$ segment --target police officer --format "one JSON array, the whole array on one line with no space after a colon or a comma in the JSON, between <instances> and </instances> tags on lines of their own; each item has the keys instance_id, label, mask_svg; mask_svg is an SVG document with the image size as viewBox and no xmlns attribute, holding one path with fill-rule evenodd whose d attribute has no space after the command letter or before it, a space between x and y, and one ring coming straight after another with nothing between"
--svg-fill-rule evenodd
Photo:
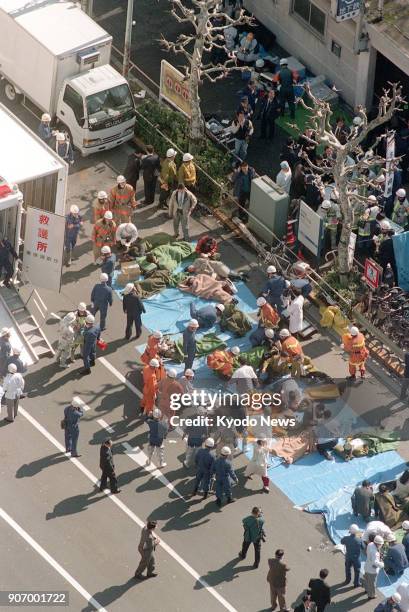
<instances>
[{"instance_id":1,"label":"police officer","mask_svg":"<svg viewBox=\"0 0 409 612\"><path fill-rule=\"evenodd\" d=\"M112 452L112 439L106 439L101 446L100 451L100 467L102 471L100 482L100 490L101 492L105 490L107 486L107 481L109 478L110 484L110 489L112 494L117 494L121 492L118 488L117 478L115 473L115 469Z\"/></svg>"},{"instance_id":2,"label":"police officer","mask_svg":"<svg viewBox=\"0 0 409 612\"><path fill-rule=\"evenodd\" d=\"M283 294L287 287L284 277L277 273L276 266L270 265L267 269L267 275L268 279L262 290L262 293L270 305L273 305L280 315L284 309Z\"/></svg>"},{"instance_id":3,"label":"police officer","mask_svg":"<svg viewBox=\"0 0 409 612\"><path fill-rule=\"evenodd\" d=\"M216 504L221 508L223 496L226 495L227 503L231 503L233 502L231 490L231 481L238 482L238 479L234 471L231 463L229 459L231 455L231 450L227 445L221 449L221 456L217 459L215 461L213 468L213 473L215 474L216 482Z\"/></svg>"},{"instance_id":4,"label":"police officer","mask_svg":"<svg viewBox=\"0 0 409 612\"><path fill-rule=\"evenodd\" d=\"M43 113L41 117L41 121L38 127L38 135L45 143L49 144L52 137L52 132L50 124L51 122L51 116L47 113Z\"/></svg>"},{"instance_id":5,"label":"police officer","mask_svg":"<svg viewBox=\"0 0 409 612\"><path fill-rule=\"evenodd\" d=\"M83 333L84 340L83 351L83 357L84 369L80 371L80 375L87 375L91 373L91 366L95 366L96 348L96 343L100 336L101 331L98 325L95 324L95 318L92 314L88 314L85 320L85 327Z\"/></svg>"},{"instance_id":6,"label":"police officer","mask_svg":"<svg viewBox=\"0 0 409 612\"><path fill-rule=\"evenodd\" d=\"M64 416L65 426L64 430L65 434L65 441L66 453L71 453L71 457L78 457L80 456L77 451L77 446L79 435L79 420L83 415L83 411L79 399L73 398L70 405L64 408Z\"/></svg>"},{"instance_id":7,"label":"police officer","mask_svg":"<svg viewBox=\"0 0 409 612\"><path fill-rule=\"evenodd\" d=\"M115 269L116 261L116 255L111 252L111 248L106 245L101 248L102 263L101 264L101 272L108 274L108 279L107 283L110 288L112 284L113 273Z\"/></svg>"},{"instance_id":8,"label":"police officer","mask_svg":"<svg viewBox=\"0 0 409 612\"><path fill-rule=\"evenodd\" d=\"M10 241L5 238L0 240L0 276L4 269L6 274L4 281L4 286L10 287L10 281L13 275L14 270L13 263L14 259L18 260L18 256ZM12 261L9 260L11 255Z\"/></svg>"},{"instance_id":9,"label":"police officer","mask_svg":"<svg viewBox=\"0 0 409 612\"><path fill-rule=\"evenodd\" d=\"M161 420L162 416L162 413L159 409L155 408L150 416L147 417L147 422L149 429L149 433L148 458L146 462L146 467L151 464L152 457L156 449L158 451L160 463L159 466L161 468L166 467L164 452L164 439L166 438L168 431L168 427L166 422Z\"/></svg>"},{"instance_id":10,"label":"police officer","mask_svg":"<svg viewBox=\"0 0 409 612\"><path fill-rule=\"evenodd\" d=\"M70 209L70 213L66 216L65 233L65 243L66 263L67 267L71 265L73 248L75 248L77 241L79 232L82 225L82 218L79 213L79 209L77 205L72 205Z\"/></svg>"},{"instance_id":11,"label":"police officer","mask_svg":"<svg viewBox=\"0 0 409 612\"><path fill-rule=\"evenodd\" d=\"M280 70L278 74L278 78L280 85L279 97L280 101L281 109L281 114L284 115L285 113L285 105L287 101L288 103L291 118L294 119L295 117L295 107L294 100L295 102L294 90L293 85L294 81L292 73L288 67L288 60L284 58L280 60Z\"/></svg>"},{"instance_id":12,"label":"police officer","mask_svg":"<svg viewBox=\"0 0 409 612\"><path fill-rule=\"evenodd\" d=\"M8 360L12 352L11 342L10 344L11 328L3 327L0 333L0 376L5 376L7 372Z\"/></svg>"},{"instance_id":13,"label":"police officer","mask_svg":"<svg viewBox=\"0 0 409 612\"><path fill-rule=\"evenodd\" d=\"M213 469L215 461L215 457L212 451L215 445L214 438L207 438L204 444L204 448L200 448L197 452L195 457L196 471L196 476L194 489L192 495L196 495L200 487L203 491L203 499L206 499L208 496Z\"/></svg>"},{"instance_id":14,"label":"police officer","mask_svg":"<svg viewBox=\"0 0 409 612\"><path fill-rule=\"evenodd\" d=\"M112 306L113 300L111 287L107 285L109 278L106 273L101 273L100 278L100 283L98 283L93 287L91 295L92 313L94 316L99 310L100 314L100 330L103 331L106 329L106 318L108 310L108 306Z\"/></svg>"},{"instance_id":15,"label":"police officer","mask_svg":"<svg viewBox=\"0 0 409 612\"><path fill-rule=\"evenodd\" d=\"M71 165L74 163L74 156L72 146L66 134L61 132L56 132L55 137L55 150L58 155L67 163Z\"/></svg>"},{"instance_id":16,"label":"police officer","mask_svg":"<svg viewBox=\"0 0 409 612\"><path fill-rule=\"evenodd\" d=\"M349 535L342 538L341 542L345 547L345 571L346 575L345 584L349 584L351 580L351 567L354 567L354 587L358 587L359 585L360 565L361 541L359 537L357 537L360 531L358 525L352 524L349 528Z\"/></svg>"},{"instance_id":17,"label":"police officer","mask_svg":"<svg viewBox=\"0 0 409 612\"><path fill-rule=\"evenodd\" d=\"M133 283L128 283L125 287L123 293L123 310L127 317L127 320L125 334L125 339L130 340L132 333L132 327L135 323L136 338L139 338L142 332L142 326L141 315L146 312L143 304L137 293Z\"/></svg>"},{"instance_id":18,"label":"police officer","mask_svg":"<svg viewBox=\"0 0 409 612\"><path fill-rule=\"evenodd\" d=\"M7 367L12 363L16 365L18 373L22 374L26 373L27 369L27 366L23 361L20 356L21 354L21 348L13 348L13 354L8 358L7 363Z\"/></svg>"},{"instance_id":19,"label":"police officer","mask_svg":"<svg viewBox=\"0 0 409 612\"><path fill-rule=\"evenodd\" d=\"M185 370L192 368L196 353L196 333L199 326L199 322L195 319L191 319L183 333L183 350L184 358Z\"/></svg>"},{"instance_id":20,"label":"police officer","mask_svg":"<svg viewBox=\"0 0 409 612\"><path fill-rule=\"evenodd\" d=\"M184 438L187 438L187 445L185 459L183 462L184 468L189 468L193 464L196 454L201 447L208 434L208 427L204 424L194 424L184 426ZM200 417L204 417L207 411L205 407L199 407L196 414Z\"/></svg>"}]
</instances>

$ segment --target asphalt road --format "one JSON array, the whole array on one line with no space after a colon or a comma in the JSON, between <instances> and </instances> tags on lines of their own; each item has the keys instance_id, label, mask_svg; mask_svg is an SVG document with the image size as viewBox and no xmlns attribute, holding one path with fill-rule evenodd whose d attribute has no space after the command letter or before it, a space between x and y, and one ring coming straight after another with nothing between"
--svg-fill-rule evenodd
<instances>
[{"instance_id":1,"label":"asphalt road","mask_svg":"<svg viewBox=\"0 0 409 612\"><path fill-rule=\"evenodd\" d=\"M343 587L343 557L330 545L321 517L300 512L274 485L268 496L260 492L257 478L244 486L242 477L246 462L241 454L233 459L241 484L234 491L237 502L218 511L213 499L190 498L193 473L182 468L184 446L174 433L166 442L167 467L151 475L143 465L147 438L146 427L138 417L140 379L134 342L124 342L124 322L120 301L116 298L108 316L107 351L100 354L90 376L79 378L80 361L62 372L52 359L43 359L31 368L25 379L29 397L22 402L23 409L14 425L0 424L0 467L2 482L0 527L1 583L3 589L67 590L70 597L69 611L100 609L122 612L138 609L144 612L226 610L244 612L268 611L267 560L279 546L284 548L289 567L288 604L293 604L319 569L327 566L334 597L333 610L345 612L359 607L364 612L372 611L375 605L367 603L362 590ZM73 266L64 272L61 295L39 290L50 312L43 329L52 343L57 339L57 321L50 313L62 316L80 301L89 302L90 290L100 274L91 261L91 202L99 189L110 187L117 173L124 168L127 150L123 148L86 160L77 161L69 178L69 204L79 204L85 220ZM374 365L368 380L348 391L348 401L355 411L373 425L393 418L396 429L408 422L408 409L396 401L397 384ZM138 560L137 546L141 525L150 516L159 520L158 534L163 541L157 555L159 578L137 584L131 579ZM247 561L237 560L242 534L241 521L255 504L262 507L266 522L267 541L263 546L261 567L253 571L251 551ZM59 426L63 409L75 394L89 407L80 423L79 459L67 459L63 453L63 433ZM99 445L108 434L112 437L121 493L118 497L100 493L94 486L98 477ZM333 377L344 376L346 367L331 336L316 335L305 349ZM225 239L220 247L227 263L237 269L252 267L250 287L257 292L264 276L243 244ZM137 223L143 235L170 227L167 220L149 207L138 212ZM193 224L192 238L201 234L215 223L207 218ZM146 329L139 343L146 339Z\"/></svg>"}]
</instances>

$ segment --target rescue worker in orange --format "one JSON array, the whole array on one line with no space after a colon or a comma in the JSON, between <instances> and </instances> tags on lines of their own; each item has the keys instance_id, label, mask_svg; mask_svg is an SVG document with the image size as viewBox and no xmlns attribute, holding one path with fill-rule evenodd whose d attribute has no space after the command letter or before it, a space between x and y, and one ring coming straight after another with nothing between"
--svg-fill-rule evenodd
<instances>
[{"instance_id":1,"label":"rescue worker in orange","mask_svg":"<svg viewBox=\"0 0 409 612\"><path fill-rule=\"evenodd\" d=\"M266 328L276 328L280 320L280 317L278 313L271 304L270 305L264 297L259 297L256 303L259 308L259 312L258 314L260 325Z\"/></svg>"},{"instance_id":2,"label":"rescue worker in orange","mask_svg":"<svg viewBox=\"0 0 409 612\"><path fill-rule=\"evenodd\" d=\"M110 209L113 213L115 222L118 225L122 223L130 222L133 213L137 206L137 202L135 196L135 191L132 186L127 183L125 178L122 174L117 177L117 184L111 189L109 197L109 205Z\"/></svg>"},{"instance_id":3,"label":"rescue worker in orange","mask_svg":"<svg viewBox=\"0 0 409 612\"><path fill-rule=\"evenodd\" d=\"M94 214L94 224L100 219L104 217L105 212L109 210L109 202L107 193L104 191L99 191L97 197L97 198L94 202L93 206Z\"/></svg>"},{"instance_id":4,"label":"rescue worker in orange","mask_svg":"<svg viewBox=\"0 0 409 612\"><path fill-rule=\"evenodd\" d=\"M230 349L222 350L216 350L207 357L207 366L212 369L221 377L226 379L230 379L233 373L234 367L234 361L240 353L239 347L235 346Z\"/></svg>"},{"instance_id":5,"label":"rescue worker in orange","mask_svg":"<svg viewBox=\"0 0 409 612\"><path fill-rule=\"evenodd\" d=\"M106 210L102 219L97 220L94 226L92 235L93 245L94 260L96 264L100 256L102 246L108 246L112 248L115 244L115 239L117 226L113 219L113 214L110 210Z\"/></svg>"},{"instance_id":6,"label":"rescue worker in orange","mask_svg":"<svg viewBox=\"0 0 409 612\"><path fill-rule=\"evenodd\" d=\"M177 371L172 368L167 370L166 371L166 378L164 378L159 382L158 391L159 395L157 404L159 409L161 410L164 418L169 421L171 417L176 413L171 407L171 396L180 396L184 393L184 389L181 383L177 379Z\"/></svg>"},{"instance_id":7,"label":"rescue worker in orange","mask_svg":"<svg viewBox=\"0 0 409 612\"><path fill-rule=\"evenodd\" d=\"M360 375L362 379L365 377L365 363L368 356L369 352L365 345L365 337L356 326L351 326L349 333L343 335L341 347L349 354L349 374L348 379L352 380L356 380L356 372L358 368L360 371Z\"/></svg>"},{"instance_id":8,"label":"rescue worker in orange","mask_svg":"<svg viewBox=\"0 0 409 612\"><path fill-rule=\"evenodd\" d=\"M160 355L160 348L163 342L163 335L161 331L155 331L154 333L149 335L147 343L144 352L141 357L141 361L146 365L149 364L150 360L154 358L158 358Z\"/></svg>"},{"instance_id":9,"label":"rescue worker in orange","mask_svg":"<svg viewBox=\"0 0 409 612\"><path fill-rule=\"evenodd\" d=\"M143 397L140 404L141 410L144 414L148 414L153 411L158 392L158 388L159 382L164 374L164 369L159 360L159 359L154 358L150 360L149 364L144 367L143 372Z\"/></svg>"},{"instance_id":10,"label":"rescue worker in orange","mask_svg":"<svg viewBox=\"0 0 409 612\"><path fill-rule=\"evenodd\" d=\"M282 357L286 358L287 362L291 367L291 377L300 377L302 374L302 367L304 359L304 355L300 343L295 337L291 335L288 329L283 329L279 332L279 336L281 343L281 353Z\"/></svg>"}]
</instances>

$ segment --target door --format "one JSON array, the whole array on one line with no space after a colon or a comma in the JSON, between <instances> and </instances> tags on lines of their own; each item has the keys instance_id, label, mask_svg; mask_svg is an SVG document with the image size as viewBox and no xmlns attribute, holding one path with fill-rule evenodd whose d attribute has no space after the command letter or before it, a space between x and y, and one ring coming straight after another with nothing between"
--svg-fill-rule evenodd
<instances>
[{"instance_id":1,"label":"door","mask_svg":"<svg viewBox=\"0 0 409 612\"><path fill-rule=\"evenodd\" d=\"M70 131L73 145L78 148L82 148L83 140L85 117L84 102L82 96L67 83L62 97L59 102L57 113L57 115L61 122L65 124Z\"/></svg>"}]
</instances>

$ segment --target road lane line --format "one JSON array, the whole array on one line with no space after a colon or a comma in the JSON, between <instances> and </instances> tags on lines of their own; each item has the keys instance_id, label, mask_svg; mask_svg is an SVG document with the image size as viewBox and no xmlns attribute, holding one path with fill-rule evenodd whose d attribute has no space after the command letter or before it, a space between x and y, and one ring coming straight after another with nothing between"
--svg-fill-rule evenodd
<instances>
[{"instance_id":1,"label":"road lane line","mask_svg":"<svg viewBox=\"0 0 409 612\"><path fill-rule=\"evenodd\" d=\"M80 405L81 408L85 411L91 410L89 409L91 408L87 405L85 403L79 396L74 396L73 399L77 401Z\"/></svg>"},{"instance_id":2,"label":"road lane line","mask_svg":"<svg viewBox=\"0 0 409 612\"><path fill-rule=\"evenodd\" d=\"M140 398L142 399L143 395L140 390L136 387L123 376L114 366L103 357L99 357L98 360L100 362L115 376L124 384L131 390Z\"/></svg>"},{"instance_id":3,"label":"road lane line","mask_svg":"<svg viewBox=\"0 0 409 612\"><path fill-rule=\"evenodd\" d=\"M199 573L184 560L174 549L164 542L161 537L161 547L166 552L211 595L229 612L239 612L231 604L202 578ZM64 455L65 453L65 447L34 418L23 408L19 406L19 414L25 418ZM146 523L136 515L115 495L105 493L113 503L117 505L132 521L142 529ZM77 458L71 457L70 460L94 485L99 487L99 481Z\"/></svg>"},{"instance_id":4,"label":"road lane line","mask_svg":"<svg viewBox=\"0 0 409 612\"><path fill-rule=\"evenodd\" d=\"M109 434L114 434L114 430L105 420L101 419L97 419L97 421L101 426L103 428L107 430Z\"/></svg>"},{"instance_id":5,"label":"road lane line","mask_svg":"<svg viewBox=\"0 0 409 612\"><path fill-rule=\"evenodd\" d=\"M100 22L109 18L115 16L124 12L124 11L123 7L118 7L116 8L111 10L99 16L93 18L96 22Z\"/></svg>"},{"instance_id":6,"label":"road lane line","mask_svg":"<svg viewBox=\"0 0 409 612\"><path fill-rule=\"evenodd\" d=\"M129 443L125 442L121 444L125 449L128 456L140 466L152 474L156 478L162 482L168 489L174 493L181 499L185 502L185 498L179 493L175 487L166 477L154 464L146 465L146 462L148 458L146 454L142 450L139 446L133 448Z\"/></svg>"},{"instance_id":7,"label":"road lane line","mask_svg":"<svg viewBox=\"0 0 409 612\"><path fill-rule=\"evenodd\" d=\"M53 312L51 312L50 311L49 316L58 320L61 320L61 317L57 314Z\"/></svg>"},{"instance_id":8,"label":"road lane line","mask_svg":"<svg viewBox=\"0 0 409 612\"><path fill-rule=\"evenodd\" d=\"M74 588L79 592L81 596L99 612L107 612L107 610L89 593L80 585L74 577L70 574L36 541L2 508L0 508L0 517L4 519L8 524L11 527L50 565Z\"/></svg>"}]
</instances>

